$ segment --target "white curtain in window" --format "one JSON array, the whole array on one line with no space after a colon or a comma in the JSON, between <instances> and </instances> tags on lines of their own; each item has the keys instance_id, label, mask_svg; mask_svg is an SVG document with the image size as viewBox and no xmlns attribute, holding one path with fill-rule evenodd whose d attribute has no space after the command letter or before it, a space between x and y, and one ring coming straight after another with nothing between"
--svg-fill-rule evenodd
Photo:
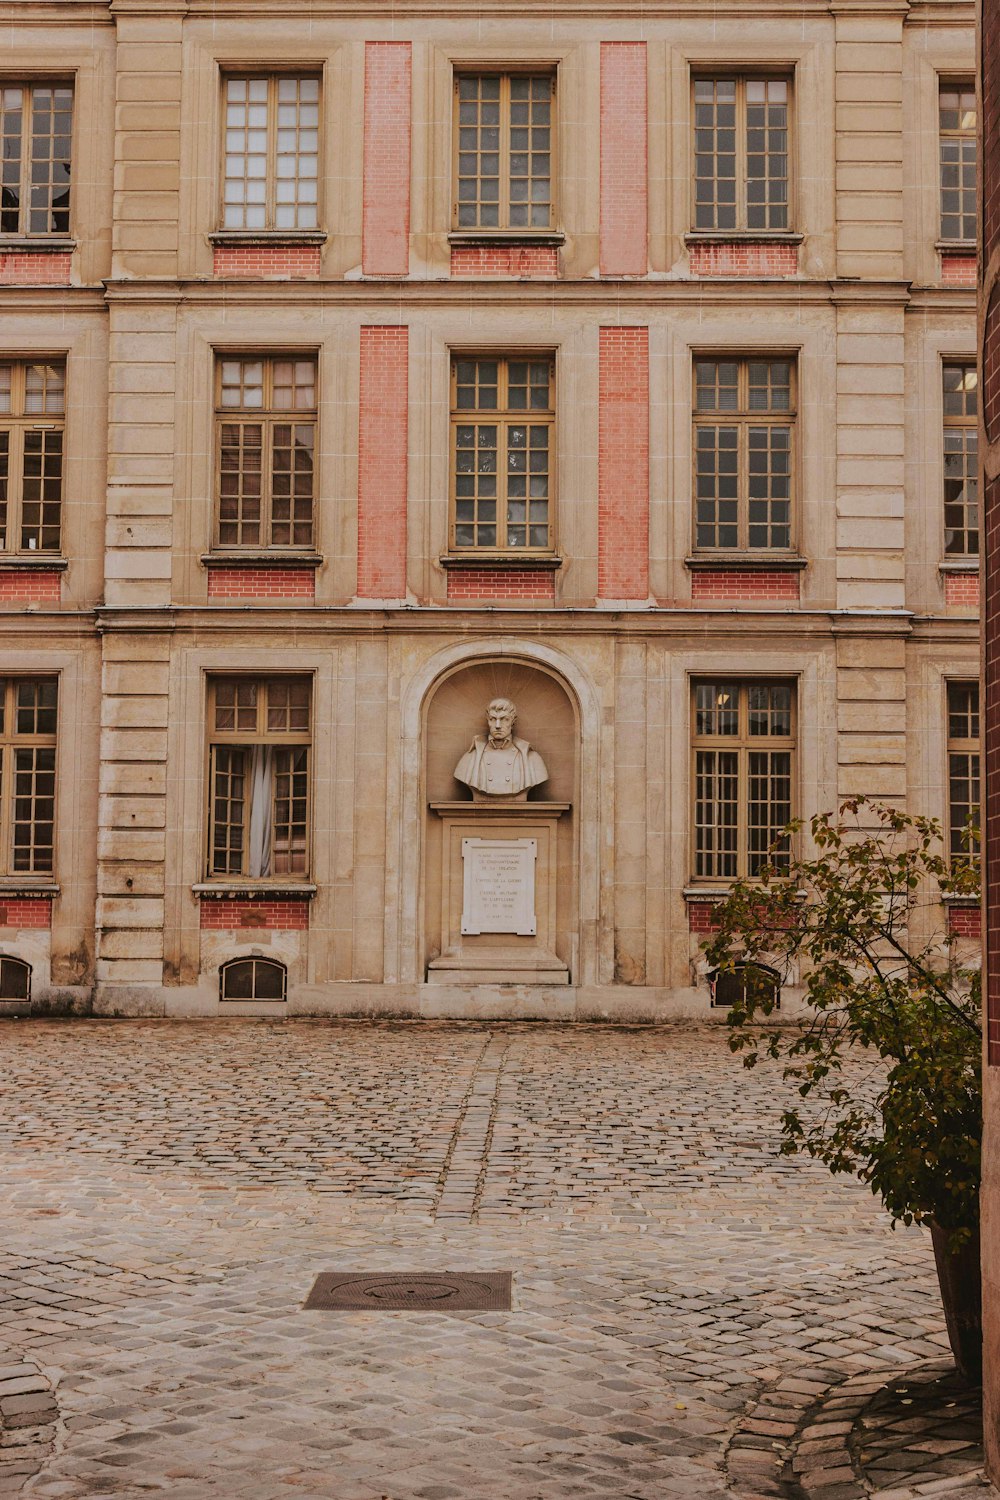
<instances>
[{"instance_id":1,"label":"white curtain in window","mask_svg":"<svg viewBox=\"0 0 1000 1500\"><path fill-rule=\"evenodd\" d=\"M250 810L249 823L248 873L251 878L262 878L271 874L271 852L273 821L274 750L271 746L255 745L251 751L249 773Z\"/></svg>"}]
</instances>

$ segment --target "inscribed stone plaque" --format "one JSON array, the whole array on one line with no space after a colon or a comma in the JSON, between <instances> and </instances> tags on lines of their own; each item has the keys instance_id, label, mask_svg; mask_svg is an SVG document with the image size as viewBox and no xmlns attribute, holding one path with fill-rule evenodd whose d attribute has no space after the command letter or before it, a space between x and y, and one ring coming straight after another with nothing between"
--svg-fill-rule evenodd
<instances>
[{"instance_id":1,"label":"inscribed stone plaque","mask_svg":"<svg viewBox=\"0 0 1000 1500\"><path fill-rule=\"evenodd\" d=\"M464 865L463 908L461 930L463 934L500 933L535 936L536 932L535 897L535 863L537 856L537 841L533 839L498 839L462 838L462 854Z\"/></svg>"}]
</instances>

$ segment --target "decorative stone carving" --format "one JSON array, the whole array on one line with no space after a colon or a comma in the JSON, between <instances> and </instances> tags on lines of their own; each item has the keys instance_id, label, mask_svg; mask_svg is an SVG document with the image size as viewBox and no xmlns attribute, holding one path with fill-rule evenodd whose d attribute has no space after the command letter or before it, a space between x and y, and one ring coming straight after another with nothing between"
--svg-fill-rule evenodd
<instances>
[{"instance_id":1,"label":"decorative stone carving","mask_svg":"<svg viewBox=\"0 0 1000 1500\"><path fill-rule=\"evenodd\" d=\"M525 797L529 788L548 780L548 772L542 757L525 741L514 737L513 730L517 715L516 706L510 699L501 697L492 700L486 710L488 733L487 737L477 736L456 767L454 774L457 779L485 797Z\"/></svg>"}]
</instances>

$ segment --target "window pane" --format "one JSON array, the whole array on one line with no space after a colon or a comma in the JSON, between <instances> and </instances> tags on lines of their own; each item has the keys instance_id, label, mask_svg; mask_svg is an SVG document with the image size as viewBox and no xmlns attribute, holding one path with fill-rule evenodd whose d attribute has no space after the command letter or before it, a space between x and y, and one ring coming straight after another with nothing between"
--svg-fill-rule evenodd
<instances>
[{"instance_id":1,"label":"window pane","mask_svg":"<svg viewBox=\"0 0 1000 1500\"><path fill-rule=\"evenodd\" d=\"M973 86L947 85L940 90L939 101L941 235L942 239L974 242L976 238L976 116L975 93Z\"/></svg>"}]
</instances>

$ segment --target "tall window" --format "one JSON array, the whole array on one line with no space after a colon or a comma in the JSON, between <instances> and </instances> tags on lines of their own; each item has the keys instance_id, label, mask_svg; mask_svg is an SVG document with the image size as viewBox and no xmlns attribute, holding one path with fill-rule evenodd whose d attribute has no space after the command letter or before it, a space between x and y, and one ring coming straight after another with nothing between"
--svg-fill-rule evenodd
<instances>
[{"instance_id":1,"label":"tall window","mask_svg":"<svg viewBox=\"0 0 1000 1500\"><path fill-rule=\"evenodd\" d=\"M553 77L549 74L460 75L455 79L457 176L453 222L456 229L546 230L553 226Z\"/></svg>"},{"instance_id":2,"label":"tall window","mask_svg":"<svg viewBox=\"0 0 1000 1500\"><path fill-rule=\"evenodd\" d=\"M696 878L716 880L758 876L767 863L780 871L789 866L790 842L781 832L792 816L794 732L794 697L791 683L716 681L696 682L693 692L694 797L694 871Z\"/></svg>"},{"instance_id":3,"label":"tall window","mask_svg":"<svg viewBox=\"0 0 1000 1500\"><path fill-rule=\"evenodd\" d=\"M790 226L789 160L790 86L786 78L761 77L700 77L694 80L694 229L702 231L785 231Z\"/></svg>"},{"instance_id":4,"label":"tall window","mask_svg":"<svg viewBox=\"0 0 1000 1500\"><path fill-rule=\"evenodd\" d=\"M795 415L795 370L789 359L698 359L694 366L694 418L695 546L699 549L789 549L792 541L793 436Z\"/></svg>"},{"instance_id":5,"label":"tall window","mask_svg":"<svg viewBox=\"0 0 1000 1500\"><path fill-rule=\"evenodd\" d=\"M976 555L979 549L978 485L977 370L974 362L948 362L943 365L943 411L945 552L950 555Z\"/></svg>"},{"instance_id":6,"label":"tall window","mask_svg":"<svg viewBox=\"0 0 1000 1500\"><path fill-rule=\"evenodd\" d=\"M218 467L218 544L223 547L309 547L313 541L314 451L317 414L315 359L286 356L219 358L216 371L216 411Z\"/></svg>"},{"instance_id":7,"label":"tall window","mask_svg":"<svg viewBox=\"0 0 1000 1500\"><path fill-rule=\"evenodd\" d=\"M315 77L283 76L228 77L224 86L225 126L223 228L271 230L305 230L318 228L319 80Z\"/></svg>"},{"instance_id":8,"label":"tall window","mask_svg":"<svg viewBox=\"0 0 1000 1500\"><path fill-rule=\"evenodd\" d=\"M0 365L0 552L59 551L60 543L63 477L63 452L65 396L65 370L62 365L4 361Z\"/></svg>"},{"instance_id":9,"label":"tall window","mask_svg":"<svg viewBox=\"0 0 1000 1500\"><path fill-rule=\"evenodd\" d=\"M549 550L552 544L552 467L554 419L554 367L549 357L525 358L458 358L452 366L453 494L452 546L456 549Z\"/></svg>"},{"instance_id":10,"label":"tall window","mask_svg":"<svg viewBox=\"0 0 1000 1500\"><path fill-rule=\"evenodd\" d=\"M38 236L69 234L70 224L70 187L73 92L70 86L61 84L11 85L0 86L0 134L2 138L2 165L0 169L0 233L7 235Z\"/></svg>"},{"instance_id":11,"label":"tall window","mask_svg":"<svg viewBox=\"0 0 1000 1500\"><path fill-rule=\"evenodd\" d=\"M0 679L0 874L50 874L53 870L57 696L57 679Z\"/></svg>"},{"instance_id":12,"label":"tall window","mask_svg":"<svg viewBox=\"0 0 1000 1500\"><path fill-rule=\"evenodd\" d=\"M980 759L979 684L975 682L950 682L948 686L949 851L952 862L966 862L979 858L979 839L970 843L968 832L970 820L978 821L980 805Z\"/></svg>"},{"instance_id":13,"label":"tall window","mask_svg":"<svg viewBox=\"0 0 1000 1500\"><path fill-rule=\"evenodd\" d=\"M976 103L974 83L964 84L949 84L941 87L939 97L941 228L941 239L946 240L976 242Z\"/></svg>"},{"instance_id":14,"label":"tall window","mask_svg":"<svg viewBox=\"0 0 1000 1500\"><path fill-rule=\"evenodd\" d=\"M209 776L210 786L208 875L254 879L305 875L308 867L308 766L310 742L310 681L299 676L256 680L243 678L217 679L211 683L209 709Z\"/></svg>"}]
</instances>

